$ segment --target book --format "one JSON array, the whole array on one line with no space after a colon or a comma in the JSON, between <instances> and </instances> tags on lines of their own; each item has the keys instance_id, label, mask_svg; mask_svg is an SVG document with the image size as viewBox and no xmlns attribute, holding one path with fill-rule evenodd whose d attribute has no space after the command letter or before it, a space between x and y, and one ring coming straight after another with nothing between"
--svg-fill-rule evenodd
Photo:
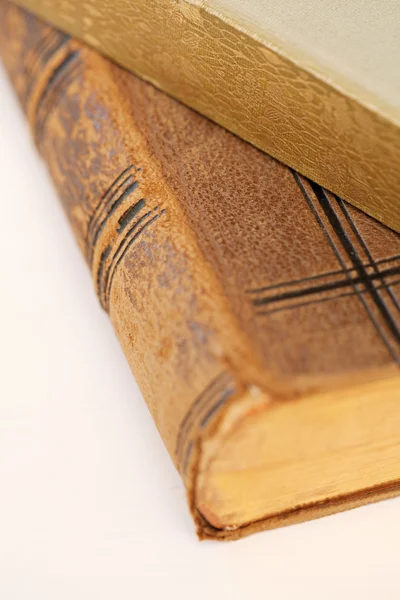
<instances>
[{"instance_id":1,"label":"book","mask_svg":"<svg viewBox=\"0 0 400 600\"><path fill-rule=\"evenodd\" d=\"M400 110L400 77L394 58L400 51L398 28L400 17L400 4L394 0L387 2L321 2L317 0L294 0L285 3L267 0L138 0L134 2L99 0L89 2L54 0L16 0L20 4L85 42L183 102L395 229L400 232Z\"/></svg>"},{"instance_id":2,"label":"book","mask_svg":"<svg viewBox=\"0 0 400 600\"><path fill-rule=\"evenodd\" d=\"M400 237L359 210L106 59L88 47L5 0L0 0L0 54L31 126L36 145L48 167L75 236L92 273L94 287L103 308L108 312L119 340L166 447L184 481L199 538L236 539L251 532L305 520L398 494L400 486Z\"/></svg>"}]
</instances>

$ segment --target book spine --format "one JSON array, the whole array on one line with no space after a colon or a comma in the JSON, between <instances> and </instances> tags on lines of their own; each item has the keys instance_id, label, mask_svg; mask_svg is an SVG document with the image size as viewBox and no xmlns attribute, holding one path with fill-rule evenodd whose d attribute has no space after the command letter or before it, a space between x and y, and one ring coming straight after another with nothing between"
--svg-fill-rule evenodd
<instances>
[{"instance_id":1,"label":"book spine","mask_svg":"<svg viewBox=\"0 0 400 600\"><path fill-rule=\"evenodd\" d=\"M159 165L150 152L129 108L134 99L126 96L120 69L79 42L40 21L35 17L7 2L0 1L0 53L30 124L35 142L47 165L78 243L92 273L93 283L102 307L108 312L125 354L167 448L184 479L190 495L193 491L200 440L205 438L227 405L251 390L253 399L259 366L250 343L235 322L219 282L200 251L177 198L165 182ZM189 496L194 510L195 499Z\"/></svg>"}]
</instances>

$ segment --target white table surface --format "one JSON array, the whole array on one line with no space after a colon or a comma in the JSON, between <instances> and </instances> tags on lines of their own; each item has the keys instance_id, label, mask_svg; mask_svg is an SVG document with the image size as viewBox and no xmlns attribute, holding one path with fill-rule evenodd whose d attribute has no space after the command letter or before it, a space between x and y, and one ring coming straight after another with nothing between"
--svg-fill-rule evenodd
<instances>
[{"instance_id":1,"label":"white table surface","mask_svg":"<svg viewBox=\"0 0 400 600\"><path fill-rule=\"evenodd\" d=\"M276 600L289 598L313 600L348 599L398 599L400 595L400 498L308 523L256 535L235 543L197 542L185 501L184 489L162 443L104 312L98 304L86 266L80 255L46 171L33 147L24 118L4 74L0 69L0 284L0 600L130 600L146 598Z\"/></svg>"}]
</instances>

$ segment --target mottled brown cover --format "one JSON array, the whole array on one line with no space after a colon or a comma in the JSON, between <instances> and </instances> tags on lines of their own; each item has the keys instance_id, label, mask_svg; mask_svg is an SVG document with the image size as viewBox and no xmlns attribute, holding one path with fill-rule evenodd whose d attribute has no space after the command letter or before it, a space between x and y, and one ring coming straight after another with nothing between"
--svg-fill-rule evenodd
<instances>
[{"instance_id":1,"label":"mottled brown cover","mask_svg":"<svg viewBox=\"0 0 400 600\"><path fill-rule=\"evenodd\" d=\"M108 312L125 353L168 450L186 482L190 494L194 484L196 457L200 442L228 406L254 388L274 403L345 385L353 379L377 380L397 373L400 360L400 237L349 205L131 74L125 72L87 47L9 3L0 0L0 53L29 120L38 149L48 166L76 238L92 272L94 286L104 309ZM199 530L210 532L199 517Z\"/></svg>"}]
</instances>

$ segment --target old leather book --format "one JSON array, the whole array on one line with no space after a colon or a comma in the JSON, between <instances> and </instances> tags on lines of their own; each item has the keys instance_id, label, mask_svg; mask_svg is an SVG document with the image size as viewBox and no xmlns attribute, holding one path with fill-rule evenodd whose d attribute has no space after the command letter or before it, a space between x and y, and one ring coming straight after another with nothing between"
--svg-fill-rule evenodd
<instances>
[{"instance_id":1,"label":"old leather book","mask_svg":"<svg viewBox=\"0 0 400 600\"><path fill-rule=\"evenodd\" d=\"M400 74L395 61L400 51L400 4L397 0L352 2L348 1L292 0L288 2L273 0L107 0L51 0L16 0L21 4L78 38L240 136L398 231L400 227Z\"/></svg>"},{"instance_id":2,"label":"old leather book","mask_svg":"<svg viewBox=\"0 0 400 600\"><path fill-rule=\"evenodd\" d=\"M167 448L185 482L190 506L201 538L233 539L251 532L316 517L397 494L400 486L400 237L350 205L92 51L6 1L0 0L0 52L29 121L38 148L49 168L71 226L92 273L94 288L112 323Z\"/></svg>"}]
</instances>

